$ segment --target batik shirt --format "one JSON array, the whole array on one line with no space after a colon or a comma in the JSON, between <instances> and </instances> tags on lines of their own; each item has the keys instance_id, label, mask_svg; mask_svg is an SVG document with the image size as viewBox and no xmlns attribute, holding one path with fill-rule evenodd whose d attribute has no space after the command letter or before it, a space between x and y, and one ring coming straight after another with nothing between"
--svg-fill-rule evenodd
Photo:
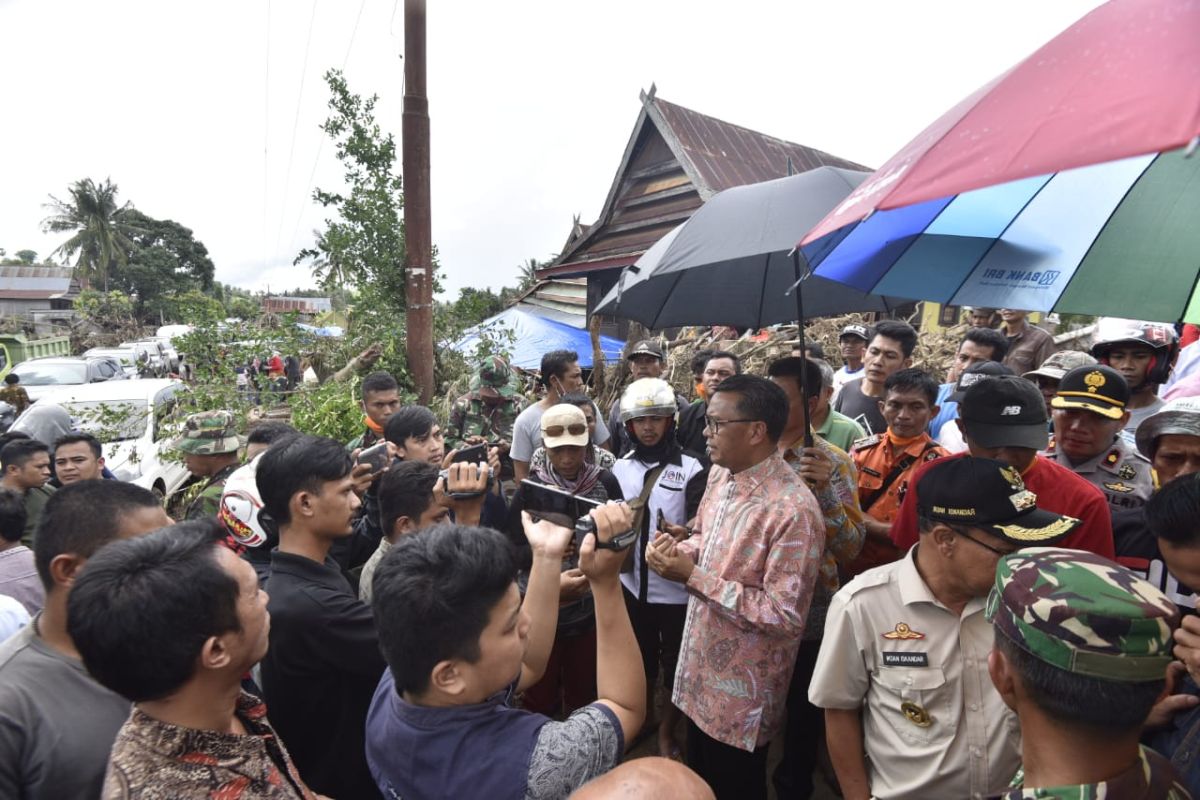
<instances>
[{"instance_id":1,"label":"batik shirt","mask_svg":"<svg viewBox=\"0 0 1200 800\"><path fill-rule=\"evenodd\" d=\"M831 598L841 586L838 571L839 564L848 565L857 557L862 548L866 530L859 502L855 466L848 454L819 436L814 436L814 443L832 459L834 466L828 486L814 494L818 502L825 526L825 548L804 634L804 640L820 641L824 628L824 622ZM782 453L784 460L799 474L803 443L801 439Z\"/></svg>"},{"instance_id":2,"label":"batik shirt","mask_svg":"<svg viewBox=\"0 0 1200 800\"><path fill-rule=\"evenodd\" d=\"M737 474L714 466L698 512L694 535L679 544L679 549L697 563L686 585L690 595L672 702L710 737L748 752L770 741L782 726L788 687L825 548L825 529L815 497L780 455L776 454Z\"/></svg>"},{"instance_id":3,"label":"batik shirt","mask_svg":"<svg viewBox=\"0 0 1200 800\"><path fill-rule=\"evenodd\" d=\"M237 702L237 715L246 730L245 735L184 728L153 719L136 708L119 732L111 754L101 800L210 800L313 800L314 796L303 783L285 748L266 718L266 706L257 698L243 691Z\"/></svg>"},{"instance_id":4,"label":"batik shirt","mask_svg":"<svg viewBox=\"0 0 1200 800\"><path fill-rule=\"evenodd\" d=\"M1128 769L1110 780L1095 784L1053 787L1049 788L1023 788L1024 775L1022 770L1018 772L1009 791L996 797L1000 800L1119 800L1123 798L1136 798L1140 800L1191 800L1192 796L1183 785L1170 762L1154 751L1141 746L1139 760Z\"/></svg>"}]
</instances>

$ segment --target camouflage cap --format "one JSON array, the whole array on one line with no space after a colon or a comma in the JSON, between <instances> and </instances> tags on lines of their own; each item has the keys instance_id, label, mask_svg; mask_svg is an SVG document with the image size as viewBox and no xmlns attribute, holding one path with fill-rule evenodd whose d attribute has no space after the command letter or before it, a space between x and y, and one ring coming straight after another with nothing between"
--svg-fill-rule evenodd
<instances>
[{"instance_id":1,"label":"camouflage cap","mask_svg":"<svg viewBox=\"0 0 1200 800\"><path fill-rule=\"evenodd\" d=\"M186 418L184 434L176 442L176 448L185 453L196 455L216 455L236 452L242 443L236 429L236 420L231 412L221 410L196 413Z\"/></svg>"},{"instance_id":2,"label":"camouflage cap","mask_svg":"<svg viewBox=\"0 0 1200 800\"><path fill-rule=\"evenodd\" d=\"M1171 660L1171 636L1180 619L1179 610L1160 590L1131 571L1090 552L1056 548L1031 548L1000 558L986 610L987 619L1014 644L1044 662L1075 674L1112 681L1142 682L1162 679Z\"/></svg>"},{"instance_id":3,"label":"camouflage cap","mask_svg":"<svg viewBox=\"0 0 1200 800\"><path fill-rule=\"evenodd\" d=\"M1072 370L1083 366L1094 365L1098 363L1091 355L1080 351L1064 350L1052 354L1044 361L1038 369L1023 373L1022 377L1033 380L1037 377L1044 377L1060 381L1066 373Z\"/></svg>"},{"instance_id":4,"label":"camouflage cap","mask_svg":"<svg viewBox=\"0 0 1200 800\"><path fill-rule=\"evenodd\" d=\"M504 360L498 356L492 356L484 359L480 364L476 376L479 391L495 393L502 397L512 397L516 391L512 385L512 370Z\"/></svg>"}]
</instances>

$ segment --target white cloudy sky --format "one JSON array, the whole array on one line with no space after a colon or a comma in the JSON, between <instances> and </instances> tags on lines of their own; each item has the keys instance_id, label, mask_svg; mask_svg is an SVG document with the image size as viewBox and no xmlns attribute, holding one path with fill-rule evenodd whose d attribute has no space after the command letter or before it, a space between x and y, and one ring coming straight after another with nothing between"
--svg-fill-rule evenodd
<instances>
[{"instance_id":1,"label":"white cloudy sky","mask_svg":"<svg viewBox=\"0 0 1200 800\"><path fill-rule=\"evenodd\" d=\"M434 240L440 251L447 289L511 283L521 261L558 252L576 212L588 223L598 214L636 117L639 91L657 81L659 96L710 115L876 166L949 106L1022 58L1098 4L1097 0L925 0L791 1L619 0L583 3L572 0L430 0L428 22ZM311 201L311 186L337 187L341 170L317 126L327 114L323 71L344 65L352 91L379 94L378 121L400 139L402 98L403 2L399 0L103 0L0 0L0 247L49 253L60 241L39 231L48 193L63 196L70 181L111 176L125 198L151 216L174 219L192 228L214 258L218 280L255 289L312 285L308 271L290 264L324 218Z\"/></svg>"}]
</instances>

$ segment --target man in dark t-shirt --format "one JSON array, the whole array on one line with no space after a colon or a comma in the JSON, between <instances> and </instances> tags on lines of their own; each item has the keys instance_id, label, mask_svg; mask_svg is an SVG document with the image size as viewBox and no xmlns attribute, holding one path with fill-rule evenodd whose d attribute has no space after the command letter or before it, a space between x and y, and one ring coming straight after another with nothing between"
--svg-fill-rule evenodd
<instances>
[{"instance_id":1,"label":"man in dark t-shirt","mask_svg":"<svg viewBox=\"0 0 1200 800\"><path fill-rule=\"evenodd\" d=\"M835 400L834 409L860 424L868 436L883 433L887 430L887 424L883 417L880 404L884 396L884 384L888 377L899 370L910 367L917 339L916 331L906 323L888 319L877 325L864 357L864 377L846 382Z\"/></svg>"}]
</instances>

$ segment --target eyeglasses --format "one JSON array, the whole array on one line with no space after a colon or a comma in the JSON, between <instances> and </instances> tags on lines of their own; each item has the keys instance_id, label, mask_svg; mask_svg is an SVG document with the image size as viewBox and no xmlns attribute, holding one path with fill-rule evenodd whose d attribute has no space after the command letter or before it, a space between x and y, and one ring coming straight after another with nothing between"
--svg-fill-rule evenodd
<instances>
[{"instance_id":1,"label":"eyeglasses","mask_svg":"<svg viewBox=\"0 0 1200 800\"><path fill-rule=\"evenodd\" d=\"M552 425L543 429L543 437L556 438L562 436L565 432L572 436L577 436L582 435L587 432L587 425L583 423L573 423L569 425Z\"/></svg>"},{"instance_id":2,"label":"eyeglasses","mask_svg":"<svg viewBox=\"0 0 1200 800\"><path fill-rule=\"evenodd\" d=\"M1001 550L990 545L970 535L963 529L952 526L948 526L958 535L973 542L978 545L1002 557L1010 555L1016 550Z\"/></svg>"},{"instance_id":3,"label":"eyeglasses","mask_svg":"<svg viewBox=\"0 0 1200 800\"><path fill-rule=\"evenodd\" d=\"M720 426L737 423L756 422L760 420L750 419L717 420L705 415L705 430L712 430L714 435L719 435L720 431Z\"/></svg>"}]
</instances>

